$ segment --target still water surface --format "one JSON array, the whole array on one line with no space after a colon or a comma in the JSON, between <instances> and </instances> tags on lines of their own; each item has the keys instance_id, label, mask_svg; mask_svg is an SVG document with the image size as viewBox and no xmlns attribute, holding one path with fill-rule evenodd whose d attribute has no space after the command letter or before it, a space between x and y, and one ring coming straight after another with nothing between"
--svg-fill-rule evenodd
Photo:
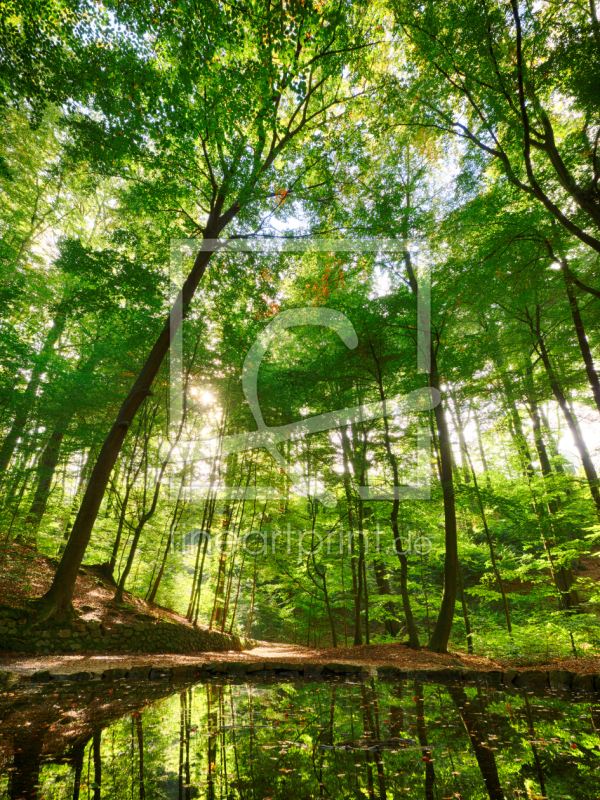
<instances>
[{"instance_id":1,"label":"still water surface","mask_svg":"<svg viewBox=\"0 0 600 800\"><path fill-rule=\"evenodd\" d=\"M154 800L200 798L211 800L305 800L312 798L451 799L548 798L552 800L588 800L600 798L600 697L504 692L490 687L424 683L413 679L388 684L374 679L366 682L281 682L267 685L221 681L188 685L167 682L57 683L17 688L0 696L0 798Z\"/></svg>"}]
</instances>

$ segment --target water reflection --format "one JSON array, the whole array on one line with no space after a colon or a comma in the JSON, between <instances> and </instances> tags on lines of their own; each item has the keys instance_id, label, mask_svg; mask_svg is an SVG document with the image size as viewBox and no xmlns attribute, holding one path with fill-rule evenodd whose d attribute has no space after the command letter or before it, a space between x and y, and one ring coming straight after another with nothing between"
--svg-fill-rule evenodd
<instances>
[{"instance_id":1,"label":"water reflection","mask_svg":"<svg viewBox=\"0 0 600 800\"><path fill-rule=\"evenodd\" d=\"M490 687L424 683L414 680L392 683L369 682L245 684L223 681L184 686L164 681L33 685L0 695L0 797L15 800L99 798L154 800L236 800L303 800L313 798L364 798L395 800L402 797L435 800L454 798L550 798L554 800L597 798L600 761L600 707L594 699L552 695L538 697L526 692L506 694Z\"/></svg>"}]
</instances>

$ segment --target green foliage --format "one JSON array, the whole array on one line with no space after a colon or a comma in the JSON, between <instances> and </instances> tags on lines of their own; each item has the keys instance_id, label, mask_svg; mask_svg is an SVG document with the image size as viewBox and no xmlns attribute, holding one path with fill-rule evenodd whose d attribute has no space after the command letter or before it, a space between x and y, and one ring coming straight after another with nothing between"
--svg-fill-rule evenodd
<instances>
[{"instance_id":1,"label":"green foliage","mask_svg":"<svg viewBox=\"0 0 600 800\"><path fill-rule=\"evenodd\" d=\"M181 367L173 349L129 429L101 505L85 560L110 563L129 588L204 623L258 637L320 645L397 641L406 635L407 596L423 644L435 626L444 588L446 508L439 476L440 431L430 412L364 419L302 437L302 421L339 410L387 402L428 385L428 375L417 370L417 305L407 266L410 257L431 279L431 334L450 437L464 606L459 592L451 646L465 650L469 627L475 652L530 660L597 653L597 595L584 576L595 552L598 520L597 359L599 341L597 273L597 26L586 8L484 3L337 4L303 1L233 5L177 3L161 8L138 3L7 5L0 40L5 137L0 148L0 333L1 508L2 535L26 540L52 556L60 554L106 436L161 332L173 299L171 241L189 239L186 270L203 238L231 237L228 248L214 254L183 320ZM309 325L285 330L271 343L258 375L259 402L267 427L299 426L279 447L280 461L263 449L222 455L222 437L256 431L256 421L241 388L246 354L276 314L303 307L331 309L348 317L359 345L348 349L333 330ZM415 483L417 430L432 430L430 500L363 500L359 486L382 492ZM316 241L345 235L361 245L377 237L395 241L396 249L232 250L239 239ZM575 445L584 470L565 457L565 433L583 431ZM284 462L308 477L309 495L299 492ZM181 425L172 400L181 382L185 401ZM394 540L395 525L406 556L406 576ZM326 487L336 504L321 502Z\"/></svg>"}]
</instances>

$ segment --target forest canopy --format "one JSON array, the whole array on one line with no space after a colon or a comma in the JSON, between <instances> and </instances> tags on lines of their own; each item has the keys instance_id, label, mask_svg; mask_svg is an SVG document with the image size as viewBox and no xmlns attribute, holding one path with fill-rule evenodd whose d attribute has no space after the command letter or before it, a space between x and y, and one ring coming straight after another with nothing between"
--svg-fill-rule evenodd
<instances>
[{"instance_id":1,"label":"forest canopy","mask_svg":"<svg viewBox=\"0 0 600 800\"><path fill-rule=\"evenodd\" d=\"M596 557L600 532L600 152L600 27L595 3L540 2L339 2L332 0L284 0L280 2L5 0L0 4L0 264L0 569L24 547L52 558L57 570L48 592L30 601L40 620L72 615L74 585L82 564L103 564L121 606L127 592L176 610L192 622L249 638L338 647L400 640L438 652L593 655L600 646Z\"/></svg>"}]
</instances>

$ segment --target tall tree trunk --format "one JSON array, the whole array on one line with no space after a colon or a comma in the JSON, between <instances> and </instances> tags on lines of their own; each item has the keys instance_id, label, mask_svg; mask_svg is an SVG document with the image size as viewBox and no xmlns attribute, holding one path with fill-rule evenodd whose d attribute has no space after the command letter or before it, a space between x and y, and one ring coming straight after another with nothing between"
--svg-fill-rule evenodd
<instances>
[{"instance_id":1,"label":"tall tree trunk","mask_svg":"<svg viewBox=\"0 0 600 800\"><path fill-rule=\"evenodd\" d=\"M423 693L423 684L419 681L415 680L413 685L416 717L417 736L423 753L423 759L425 762L425 796L426 800L434 800L435 796L435 776L434 765L431 758L431 750L427 750L428 745L427 732L425 726L425 717Z\"/></svg>"},{"instance_id":2,"label":"tall tree trunk","mask_svg":"<svg viewBox=\"0 0 600 800\"><path fill-rule=\"evenodd\" d=\"M462 572L459 561L457 572L458 583L460 592L460 596L466 633L467 645L468 653L472 655L474 651L470 623L462 575Z\"/></svg>"},{"instance_id":3,"label":"tall tree trunk","mask_svg":"<svg viewBox=\"0 0 600 800\"><path fill-rule=\"evenodd\" d=\"M458 558L456 509L452 469L452 453L450 436L444 411L441 400L440 382L437 360L437 352L440 344L439 335L435 336L432 330L430 354L430 387L438 393L440 400L434 408L437 429L444 511L445 543L444 580L442 599L439 614L427 647L430 651L445 653L451 633L456 603ZM408 249L404 249L403 254L411 289L417 299L419 288ZM437 344L433 343L436 338Z\"/></svg>"},{"instance_id":4,"label":"tall tree trunk","mask_svg":"<svg viewBox=\"0 0 600 800\"><path fill-rule=\"evenodd\" d=\"M542 431L542 425L539 412L539 408L535 396L535 390L533 380L533 365L530 360L526 368L526 375L525 384L530 415L531 416L534 442L540 463L541 470L543 476L548 476L552 474L552 470L550 461L543 438Z\"/></svg>"},{"instance_id":5,"label":"tall tree trunk","mask_svg":"<svg viewBox=\"0 0 600 800\"><path fill-rule=\"evenodd\" d=\"M142 458L134 471L134 466L141 433L142 422L140 421L137 428L136 436L125 476L125 489L120 511L116 535L113 544L109 565L110 573L114 575L116 567L125 519L131 492L144 463ZM115 495L118 487L114 486Z\"/></svg>"},{"instance_id":6,"label":"tall tree trunk","mask_svg":"<svg viewBox=\"0 0 600 800\"><path fill-rule=\"evenodd\" d=\"M490 553L492 567L498 586L501 595L507 626L508 632L512 634L512 626L507 597L499 570L496 562L495 549L488 525L482 498L473 465L465 442L465 455L468 460L472 475L474 487L478 502Z\"/></svg>"},{"instance_id":7,"label":"tall tree trunk","mask_svg":"<svg viewBox=\"0 0 600 800\"><path fill-rule=\"evenodd\" d=\"M255 605L255 597L257 578L257 560L255 556L253 576L252 594L251 597L250 609L247 622L246 631L246 638L249 638L250 636L253 620L254 609Z\"/></svg>"},{"instance_id":8,"label":"tall tree trunk","mask_svg":"<svg viewBox=\"0 0 600 800\"><path fill-rule=\"evenodd\" d=\"M560 474L564 474L563 457L559 452L557 444L552 430L550 426L549 421L544 411L543 406L539 406L539 411L542 423L543 430L545 431L548 444L552 459L552 464L556 472ZM565 493L570 494L569 489Z\"/></svg>"},{"instance_id":9,"label":"tall tree trunk","mask_svg":"<svg viewBox=\"0 0 600 800\"><path fill-rule=\"evenodd\" d=\"M373 567L379 594L383 596L387 596L391 595L391 589L384 564L376 558L373 563ZM400 633L402 627L398 621L394 618L396 614L394 604L390 601L386 601L383 606L386 612L389 616L384 620L384 626L386 631L390 636L395 637Z\"/></svg>"},{"instance_id":10,"label":"tall tree trunk","mask_svg":"<svg viewBox=\"0 0 600 800\"><path fill-rule=\"evenodd\" d=\"M487 486L491 489L491 480L489 474L489 469L486 458L482 439L480 423L476 408L472 404L473 417L475 425L477 436L479 451L480 456L485 476Z\"/></svg>"},{"instance_id":11,"label":"tall tree trunk","mask_svg":"<svg viewBox=\"0 0 600 800\"><path fill-rule=\"evenodd\" d=\"M224 611L227 553L227 546L234 510L232 505L228 503L224 506L223 517L223 524L220 533L220 548L218 556L216 581L213 608L209 625L210 630L215 624L220 628ZM228 455L225 473L225 486L232 486L237 464L237 453Z\"/></svg>"},{"instance_id":12,"label":"tall tree trunk","mask_svg":"<svg viewBox=\"0 0 600 800\"><path fill-rule=\"evenodd\" d=\"M71 527L71 517L76 512L78 505L91 465L93 458L93 445L88 450L79 477L76 490L73 496L72 502L69 508L67 519L63 536L63 541L59 549L59 555L64 549L65 543L69 538Z\"/></svg>"},{"instance_id":13,"label":"tall tree trunk","mask_svg":"<svg viewBox=\"0 0 600 800\"><path fill-rule=\"evenodd\" d=\"M448 685L446 689L453 701L459 716L462 721L470 741L471 747L476 759L488 793L490 800L504 800L504 795L501 786L494 754L487 743L487 735L482 729L481 725L465 691L460 687L453 685Z\"/></svg>"},{"instance_id":14,"label":"tall tree trunk","mask_svg":"<svg viewBox=\"0 0 600 800\"><path fill-rule=\"evenodd\" d=\"M144 742L142 718L142 713L141 711L136 714L136 723L137 737L139 756L139 796L140 800L145 800L145 790L144 767Z\"/></svg>"},{"instance_id":15,"label":"tall tree trunk","mask_svg":"<svg viewBox=\"0 0 600 800\"><path fill-rule=\"evenodd\" d=\"M598 518L600 519L600 492L598 478L596 471L581 433L576 419L570 408L552 365L544 339L539 330L539 324L534 330L538 350L547 373L551 388L557 401L560 406L576 446L579 452Z\"/></svg>"},{"instance_id":16,"label":"tall tree trunk","mask_svg":"<svg viewBox=\"0 0 600 800\"><path fill-rule=\"evenodd\" d=\"M504 394L505 404L508 410L513 429L513 435L517 449L519 453L523 470L526 476L531 477L535 474L532 462L532 458L524 431L520 414L516 404L510 381L503 366L503 360L499 358L499 364L498 366L504 390Z\"/></svg>"},{"instance_id":17,"label":"tall tree trunk","mask_svg":"<svg viewBox=\"0 0 600 800\"><path fill-rule=\"evenodd\" d=\"M172 543L175 529L183 511L180 512L181 497L184 485L186 464L184 460L182 476L175 505L170 523L167 540L158 574L154 583L147 597L147 601L151 603L154 602L163 576L168 556Z\"/></svg>"},{"instance_id":18,"label":"tall tree trunk","mask_svg":"<svg viewBox=\"0 0 600 800\"><path fill-rule=\"evenodd\" d=\"M94 774L94 800L101 800L102 769L101 752L101 730L96 730L93 735L93 752Z\"/></svg>"},{"instance_id":19,"label":"tall tree trunk","mask_svg":"<svg viewBox=\"0 0 600 800\"><path fill-rule=\"evenodd\" d=\"M348 515L351 560L351 567L353 586L354 612L354 633L353 642L355 646L362 645L362 627L361 620L362 588L363 584L362 577L362 569L357 569L356 545L354 533L352 508L353 504L348 453L349 449L349 443L346 428L340 428L342 440L343 476Z\"/></svg>"},{"instance_id":20,"label":"tall tree trunk","mask_svg":"<svg viewBox=\"0 0 600 800\"><path fill-rule=\"evenodd\" d=\"M61 444L69 421L62 422L54 429L45 446L38 464L37 475L37 483L33 499L24 523L32 534L36 532L45 512L54 475L59 459Z\"/></svg>"},{"instance_id":21,"label":"tall tree trunk","mask_svg":"<svg viewBox=\"0 0 600 800\"><path fill-rule=\"evenodd\" d=\"M22 438L25 426L28 420L36 398L42 376L46 371L56 343L62 334L66 324L67 316L66 303L62 302L59 307L43 346L35 361L31 376L22 397L12 425L0 448L0 475L5 474L18 440Z\"/></svg>"},{"instance_id":22,"label":"tall tree trunk","mask_svg":"<svg viewBox=\"0 0 600 800\"><path fill-rule=\"evenodd\" d=\"M597 409L600 415L600 382L594 364L576 296L574 291L572 282L567 271L563 269L563 273L567 295L581 353L584 363L588 380Z\"/></svg>"},{"instance_id":23,"label":"tall tree trunk","mask_svg":"<svg viewBox=\"0 0 600 800\"><path fill-rule=\"evenodd\" d=\"M95 464L69 539L51 585L39 602L38 621L71 611L73 594L76 580L111 474L129 428L145 398L153 394L151 388L172 341L191 302L212 255L212 251L207 249L203 243L169 317L148 356L129 394L122 404L116 419L103 444ZM209 223L205 235L206 239L215 237L224 225L214 230Z\"/></svg>"},{"instance_id":24,"label":"tall tree trunk","mask_svg":"<svg viewBox=\"0 0 600 800\"><path fill-rule=\"evenodd\" d=\"M544 481L548 480L553 475L550 461L543 441L539 409L535 397L532 373L533 373L533 366L530 361L526 370L526 387L532 422L535 442ZM552 556L551 547L543 530L544 519L540 519L540 530L544 548L548 558L551 572L561 599L559 605L566 610L578 605L578 599L575 593L570 591L573 581L572 573L562 566L557 569ZM559 512L560 502L552 497L547 504L548 517L541 508L541 516L548 520L552 528L556 527L551 518Z\"/></svg>"},{"instance_id":25,"label":"tall tree trunk","mask_svg":"<svg viewBox=\"0 0 600 800\"><path fill-rule=\"evenodd\" d=\"M74 779L72 800L79 800L81 787L84 761L85 754L90 736L87 739L79 741L73 748L71 752L72 762L74 770Z\"/></svg>"},{"instance_id":26,"label":"tall tree trunk","mask_svg":"<svg viewBox=\"0 0 600 800\"><path fill-rule=\"evenodd\" d=\"M398 524L400 501L399 497L394 496L390 517L396 552L400 562L401 572L401 597L409 640L409 646L414 649L420 649L420 644L418 632L412 611L410 596L408 592L408 562L406 553L403 549ZM384 413L383 419L384 429L384 444L390 465L395 486L399 486L399 471L396 457L392 450L388 418L386 412L386 400L380 363L371 342L370 346L377 368L378 390Z\"/></svg>"},{"instance_id":27,"label":"tall tree trunk","mask_svg":"<svg viewBox=\"0 0 600 800\"><path fill-rule=\"evenodd\" d=\"M456 602L458 558L456 509L452 471L452 457L450 436L441 400L434 410L437 428L441 467L444 510L445 542L444 580L441 607L427 649L442 653L446 652L452 628ZM435 348L432 346L430 386L440 392L440 385Z\"/></svg>"},{"instance_id":28,"label":"tall tree trunk","mask_svg":"<svg viewBox=\"0 0 600 800\"><path fill-rule=\"evenodd\" d=\"M172 455L179 442L186 419L186 407L183 413L176 434L172 440L165 458L162 462L155 483L151 506L147 511L143 509L134 533L127 561L118 583L114 598L116 602L122 602L123 593L127 578L131 569L141 534L145 526L155 514L165 472L171 460ZM146 472L148 459L148 443L154 417L147 433L145 444L144 457L146 461ZM144 475L144 506L146 501L146 485L147 475Z\"/></svg>"}]
</instances>

